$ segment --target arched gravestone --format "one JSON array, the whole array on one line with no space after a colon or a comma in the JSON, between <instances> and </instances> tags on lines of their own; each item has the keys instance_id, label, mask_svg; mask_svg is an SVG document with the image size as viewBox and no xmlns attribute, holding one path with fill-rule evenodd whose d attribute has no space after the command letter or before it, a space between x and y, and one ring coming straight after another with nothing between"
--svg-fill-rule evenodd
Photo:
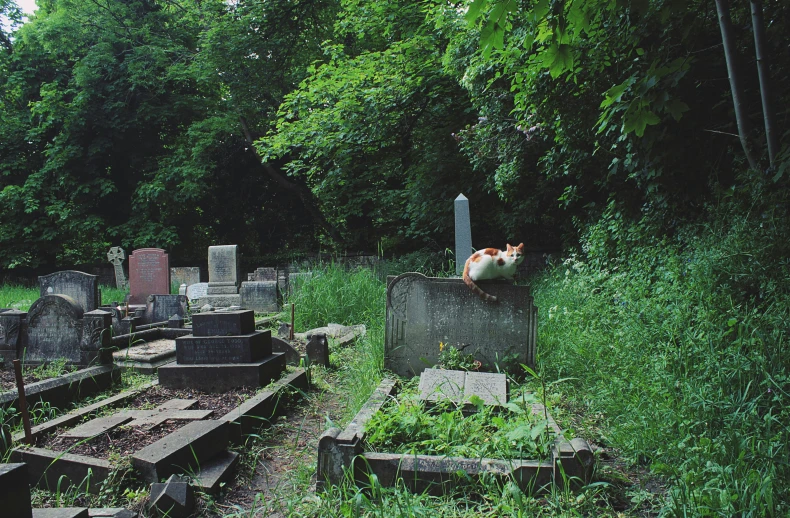
<instances>
[{"instance_id":1,"label":"arched gravestone","mask_svg":"<svg viewBox=\"0 0 790 518\"><path fill-rule=\"evenodd\" d=\"M43 296L33 303L28 313L28 335L26 352L24 356L26 361L37 363L44 362L63 357L71 363L81 363L81 344L83 320L83 313L82 308L76 300L68 296L59 294Z\"/></svg>"},{"instance_id":2,"label":"arched gravestone","mask_svg":"<svg viewBox=\"0 0 790 518\"><path fill-rule=\"evenodd\" d=\"M68 296L75 300L81 307L83 312L89 312L97 309L100 304L100 296L98 284L98 276L72 270L66 270L39 277L40 297L59 294Z\"/></svg>"}]
</instances>

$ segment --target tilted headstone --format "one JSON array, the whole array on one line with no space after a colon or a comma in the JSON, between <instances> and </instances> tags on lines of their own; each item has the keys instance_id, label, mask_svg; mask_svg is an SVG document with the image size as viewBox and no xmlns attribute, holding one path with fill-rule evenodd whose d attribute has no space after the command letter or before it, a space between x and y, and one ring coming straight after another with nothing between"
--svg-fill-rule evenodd
<instances>
[{"instance_id":1,"label":"tilted headstone","mask_svg":"<svg viewBox=\"0 0 790 518\"><path fill-rule=\"evenodd\" d=\"M385 366L399 375L408 376L419 375L424 369L439 363L440 346L462 348L464 354L471 354L489 370L496 366L508 368L521 364L534 365L537 309L534 305L528 286L515 286L506 281L484 281L477 284L485 291L498 297L497 303L483 301L468 288L462 279L430 278L418 273L408 273L388 278L385 338Z\"/></svg>"},{"instance_id":2,"label":"tilted headstone","mask_svg":"<svg viewBox=\"0 0 790 518\"><path fill-rule=\"evenodd\" d=\"M171 282L178 284L178 285L185 284L189 286L200 282L200 267L171 267L170 272Z\"/></svg>"},{"instance_id":3,"label":"tilted headstone","mask_svg":"<svg viewBox=\"0 0 790 518\"><path fill-rule=\"evenodd\" d=\"M92 311L98 308L101 302L98 281L98 276L72 270L66 270L39 277L40 298L49 295L65 295L74 299L81 308L83 312Z\"/></svg>"},{"instance_id":4,"label":"tilted headstone","mask_svg":"<svg viewBox=\"0 0 790 518\"><path fill-rule=\"evenodd\" d=\"M209 281L208 295L234 294L238 293L239 275L239 258L237 245L223 245L219 246L210 246L208 253Z\"/></svg>"},{"instance_id":5,"label":"tilted headstone","mask_svg":"<svg viewBox=\"0 0 790 518\"><path fill-rule=\"evenodd\" d=\"M241 307L252 310L259 313L268 313L277 312L281 310L278 300L278 287L276 281L248 281L241 284L240 294L241 302Z\"/></svg>"},{"instance_id":6,"label":"tilted headstone","mask_svg":"<svg viewBox=\"0 0 790 518\"><path fill-rule=\"evenodd\" d=\"M32 305L28 314L28 341L24 360L38 363L63 358L73 363L80 363L81 357L82 318L83 314L82 308L77 301L66 295L58 294L54 295L46 295L40 298Z\"/></svg>"},{"instance_id":7,"label":"tilted headstone","mask_svg":"<svg viewBox=\"0 0 790 518\"><path fill-rule=\"evenodd\" d=\"M129 278L130 292L129 303L137 305L146 304L149 295L156 294L170 294L170 275L168 254L164 250L155 248L145 248L133 251L129 258Z\"/></svg>"},{"instance_id":8,"label":"tilted headstone","mask_svg":"<svg viewBox=\"0 0 790 518\"><path fill-rule=\"evenodd\" d=\"M188 286L187 289L186 294L189 299L193 301L201 298L207 296L208 287L208 283L198 283Z\"/></svg>"},{"instance_id":9,"label":"tilted headstone","mask_svg":"<svg viewBox=\"0 0 790 518\"><path fill-rule=\"evenodd\" d=\"M182 318L185 317L187 309L187 297L184 295L150 295L146 302L146 307L144 319L147 323L156 323L168 321L171 316L176 315Z\"/></svg>"},{"instance_id":10,"label":"tilted headstone","mask_svg":"<svg viewBox=\"0 0 790 518\"><path fill-rule=\"evenodd\" d=\"M112 247L107 254L108 261L113 264L116 283L116 287L119 289L124 289L128 288L128 282L123 267L123 262L126 258L125 251L120 247Z\"/></svg>"},{"instance_id":11,"label":"tilted headstone","mask_svg":"<svg viewBox=\"0 0 790 518\"><path fill-rule=\"evenodd\" d=\"M472 246L469 201L462 193L454 200L455 216L455 253L456 275L461 275L466 261L473 253Z\"/></svg>"}]
</instances>

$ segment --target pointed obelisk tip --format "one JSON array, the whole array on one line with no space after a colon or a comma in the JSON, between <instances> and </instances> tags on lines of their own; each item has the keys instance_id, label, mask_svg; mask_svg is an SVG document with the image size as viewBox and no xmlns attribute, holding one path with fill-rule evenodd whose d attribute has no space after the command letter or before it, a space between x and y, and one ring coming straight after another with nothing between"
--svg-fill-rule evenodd
<instances>
[{"instance_id":1,"label":"pointed obelisk tip","mask_svg":"<svg viewBox=\"0 0 790 518\"><path fill-rule=\"evenodd\" d=\"M456 197L456 201L459 200L467 200L467 199L463 194L459 194L457 198Z\"/></svg>"}]
</instances>

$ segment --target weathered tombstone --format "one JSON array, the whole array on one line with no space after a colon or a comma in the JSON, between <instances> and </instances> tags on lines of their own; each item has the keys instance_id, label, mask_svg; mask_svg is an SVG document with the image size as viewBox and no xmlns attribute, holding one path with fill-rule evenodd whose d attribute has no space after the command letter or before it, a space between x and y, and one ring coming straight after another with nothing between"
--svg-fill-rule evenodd
<instances>
[{"instance_id":1,"label":"weathered tombstone","mask_svg":"<svg viewBox=\"0 0 790 518\"><path fill-rule=\"evenodd\" d=\"M277 281L278 276L276 268L272 267L258 267L252 275L252 281Z\"/></svg>"},{"instance_id":2,"label":"weathered tombstone","mask_svg":"<svg viewBox=\"0 0 790 518\"><path fill-rule=\"evenodd\" d=\"M473 252L472 247L469 201L463 194L459 194L454 203L455 213L455 251L456 275L461 275L466 261Z\"/></svg>"},{"instance_id":3,"label":"weathered tombstone","mask_svg":"<svg viewBox=\"0 0 790 518\"><path fill-rule=\"evenodd\" d=\"M24 325L26 321L27 313L17 310L8 310L0 313L0 354L7 363L18 358L21 351L24 346L24 339L26 335L24 331Z\"/></svg>"},{"instance_id":4,"label":"weathered tombstone","mask_svg":"<svg viewBox=\"0 0 790 518\"><path fill-rule=\"evenodd\" d=\"M77 271L69 270L62 271L39 277L40 297L51 295L65 295L75 300L84 312L92 311L98 308L100 304L100 295L97 276Z\"/></svg>"},{"instance_id":5,"label":"weathered tombstone","mask_svg":"<svg viewBox=\"0 0 790 518\"><path fill-rule=\"evenodd\" d=\"M168 255L164 250L155 248L145 248L133 251L129 258L129 276L130 292L129 303L137 305L145 304L150 294L170 294L170 275Z\"/></svg>"},{"instance_id":6,"label":"weathered tombstone","mask_svg":"<svg viewBox=\"0 0 790 518\"><path fill-rule=\"evenodd\" d=\"M289 280L289 270L287 267L277 268L277 280L279 291L283 294L290 293Z\"/></svg>"},{"instance_id":7,"label":"weathered tombstone","mask_svg":"<svg viewBox=\"0 0 790 518\"><path fill-rule=\"evenodd\" d=\"M208 283L198 283L188 286L187 289L186 294L189 300L196 300L205 297L207 294L208 287Z\"/></svg>"},{"instance_id":8,"label":"weathered tombstone","mask_svg":"<svg viewBox=\"0 0 790 518\"><path fill-rule=\"evenodd\" d=\"M111 337L112 321L112 314L106 311L100 310L93 311L84 313L82 317L82 332L80 348L80 365L95 365L109 363L113 362L111 356L109 349Z\"/></svg>"},{"instance_id":9,"label":"weathered tombstone","mask_svg":"<svg viewBox=\"0 0 790 518\"><path fill-rule=\"evenodd\" d=\"M178 285L185 284L189 286L200 282L200 267L171 267L170 272L171 282L178 284Z\"/></svg>"},{"instance_id":10,"label":"weathered tombstone","mask_svg":"<svg viewBox=\"0 0 790 518\"><path fill-rule=\"evenodd\" d=\"M241 307L252 310L258 313L268 313L277 312L281 310L278 300L278 287L276 281L249 281L242 283L240 291Z\"/></svg>"},{"instance_id":11,"label":"weathered tombstone","mask_svg":"<svg viewBox=\"0 0 790 518\"><path fill-rule=\"evenodd\" d=\"M209 276L209 295L220 294L233 294L237 293L239 278L239 266L238 245L222 245L220 246L210 246L208 254Z\"/></svg>"},{"instance_id":12,"label":"weathered tombstone","mask_svg":"<svg viewBox=\"0 0 790 518\"><path fill-rule=\"evenodd\" d=\"M327 368L330 367L328 340L325 334L313 334L306 346L306 354L311 364L320 364Z\"/></svg>"},{"instance_id":13,"label":"weathered tombstone","mask_svg":"<svg viewBox=\"0 0 790 518\"><path fill-rule=\"evenodd\" d=\"M79 303L69 296L57 294L55 295L46 295L40 298L31 306L28 316L28 343L24 357L26 362L40 363L63 357L71 363L81 363L81 344L83 311Z\"/></svg>"},{"instance_id":14,"label":"weathered tombstone","mask_svg":"<svg viewBox=\"0 0 790 518\"><path fill-rule=\"evenodd\" d=\"M534 365L537 309L534 305L528 286L515 286L506 281L484 281L479 283L484 290L500 299L495 303L485 302L469 290L462 279L430 278L418 273L408 273L388 279L385 338L385 366L399 375L408 376L419 375L424 369L438 364L441 343L445 347L463 348L464 353L472 354L486 369L516 367L520 364Z\"/></svg>"},{"instance_id":15,"label":"weathered tombstone","mask_svg":"<svg viewBox=\"0 0 790 518\"><path fill-rule=\"evenodd\" d=\"M148 323L153 323L166 322L174 315L181 317L185 317L187 308L187 297L184 295L150 295L147 300L144 320Z\"/></svg>"},{"instance_id":16,"label":"weathered tombstone","mask_svg":"<svg viewBox=\"0 0 790 518\"><path fill-rule=\"evenodd\" d=\"M123 262L126 258L125 251L120 247L113 247L108 251L107 256L108 260L113 264L116 283L116 287L119 289L124 289L128 288L128 282L123 267Z\"/></svg>"}]
</instances>

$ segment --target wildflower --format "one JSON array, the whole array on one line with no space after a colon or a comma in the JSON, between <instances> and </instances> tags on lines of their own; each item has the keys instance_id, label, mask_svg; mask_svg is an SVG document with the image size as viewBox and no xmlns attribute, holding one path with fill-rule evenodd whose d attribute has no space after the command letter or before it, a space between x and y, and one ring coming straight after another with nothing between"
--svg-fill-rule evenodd
<instances>
[{"instance_id":1,"label":"wildflower","mask_svg":"<svg viewBox=\"0 0 790 518\"><path fill-rule=\"evenodd\" d=\"M440 352L442 352L444 347L444 346L443 342L440 342L439 346Z\"/></svg>"}]
</instances>

